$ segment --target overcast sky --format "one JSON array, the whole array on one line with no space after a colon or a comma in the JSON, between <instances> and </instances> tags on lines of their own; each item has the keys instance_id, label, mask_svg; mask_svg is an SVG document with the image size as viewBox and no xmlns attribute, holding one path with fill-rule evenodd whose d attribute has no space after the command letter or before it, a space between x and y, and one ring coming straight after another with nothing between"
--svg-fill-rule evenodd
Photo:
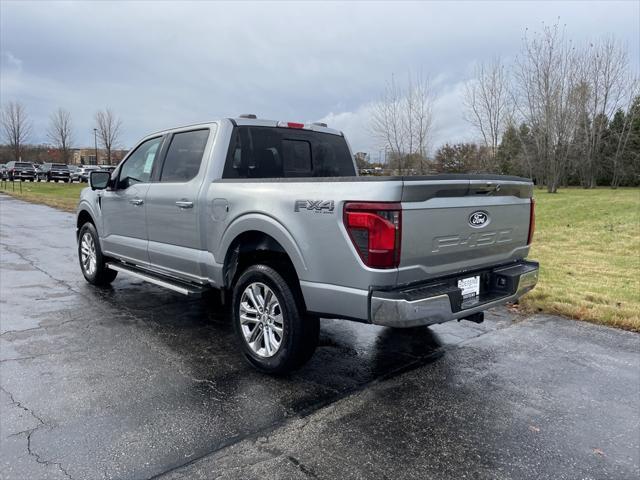
<instances>
[{"instance_id":1,"label":"overcast sky","mask_svg":"<svg viewBox=\"0 0 640 480\"><path fill-rule=\"evenodd\" d=\"M436 93L434 145L477 138L462 116L461 93L475 62L499 56L508 61L518 54L525 29L539 30L543 22L553 24L559 17L570 37L580 42L610 34L627 43L634 68L638 69L640 53L640 2L479 2L273 3L171 2L167 1L63 3L1 0L0 5L1 54L0 101L18 100L26 105L33 124L32 143L45 142L48 117L59 105L71 111L77 145L93 145L94 111L109 106L123 119L122 147L129 147L147 133L169 127L252 112L263 118L308 121L324 120L346 133L355 151L378 152L379 144L368 134L369 106L378 99L392 73L401 78L411 69L432 77Z\"/></svg>"}]
</instances>

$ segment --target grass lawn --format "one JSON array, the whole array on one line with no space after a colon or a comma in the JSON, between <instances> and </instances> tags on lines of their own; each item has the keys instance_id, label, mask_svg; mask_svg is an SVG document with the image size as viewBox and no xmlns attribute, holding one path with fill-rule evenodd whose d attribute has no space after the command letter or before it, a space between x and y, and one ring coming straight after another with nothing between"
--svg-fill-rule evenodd
<instances>
[{"instance_id":1,"label":"grass lawn","mask_svg":"<svg viewBox=\"0 0 640 480\"><path fill-rule=\"evenodd\" d=\"M522 298L519 307L528 312L540 311L559 314L574 318L640 332L640 189L623 189L613 190L606 188L591 190L571 188L552 195L536 189L536 229L530 258L540 261L541 269L539 284L534 290Z\"/></svg>"},{"instance_id":2,"label":"grass lawn","mask_svg":"<svg viewBox=\"0 0 640 480\"><path fill-rule=\"evenodd\" d=\"M558 194L550 194L536 189L536 231L530 257L541 262L540 282L536 288L521 299L518 309L525 312L547 312L640 332L640 189L607 189L585 190L577 188L562 189ZM87 184L30 183L25 181L22 193L12 191L11 184L0 190L27 201L42 203L69 211L75 210L80 191Z\"/></svg>"},{"instance_id":3,"label":"grass lawn","mask_svg":"<svg viewBox=\"0 0 640 480\"><path fill-rule=\"evenodd\" d=\"M75 211L79 198L80 191L88 185L85 183L74 183L70 184L50 182L22 182L22 194L20 191L20 182L5 182L0 183L0 192L5 193L29 202L45 204L53 207L72 212Z\"/></svg>"}]
</instances>

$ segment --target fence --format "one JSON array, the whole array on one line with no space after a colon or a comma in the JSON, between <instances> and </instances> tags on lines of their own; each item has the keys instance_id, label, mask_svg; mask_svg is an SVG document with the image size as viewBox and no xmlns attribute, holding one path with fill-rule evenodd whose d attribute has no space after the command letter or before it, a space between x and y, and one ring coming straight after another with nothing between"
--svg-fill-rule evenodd
<instances>
[{"instance_id":1,"label":"fence","mask_svg":"<svg viewBox=\"0 0 640 480\"><path fill-rule=\"evenodd\" d=\"M14 193L16 190L16 186L15 188L16 181L14 180L9 181L8 179L1 179L0 182L0 190L5 191L9 191L9 184L11 184L11 189ZM17 182L19 185L19 192L22 193L22 185L23 181L21 180Z\"/></svg>"}]
</instances>

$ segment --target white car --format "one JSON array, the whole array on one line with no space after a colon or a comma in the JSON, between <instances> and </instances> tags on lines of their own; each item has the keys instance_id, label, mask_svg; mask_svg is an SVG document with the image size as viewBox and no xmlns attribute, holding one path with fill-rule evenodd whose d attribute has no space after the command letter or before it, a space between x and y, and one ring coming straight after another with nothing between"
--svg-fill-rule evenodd
<instances>
[{"instance_id":1,"label":"white car","mask_svg":"<svg viewBox=\"0 0 640 480\"><path fill-rule=\"evenodd\" d=\"M76 181L87 183L91 172L92 171L101 169L99 165L81 165L76 171L71 173L71 180L73 181L78 180Z\"/></svg>"}]
</instances>

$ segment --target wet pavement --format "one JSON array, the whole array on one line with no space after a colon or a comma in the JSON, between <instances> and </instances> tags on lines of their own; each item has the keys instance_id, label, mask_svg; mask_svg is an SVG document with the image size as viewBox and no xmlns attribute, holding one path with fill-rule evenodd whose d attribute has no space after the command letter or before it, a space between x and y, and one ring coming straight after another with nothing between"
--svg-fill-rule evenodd
<instances>
[{"instance_id":1,"label":"wet pavement","mask_svg":"<svg viewBox=\"0 0 640 480\"><path fill-rule=\"evenodd\" d=\"M291 376L275 378L256 373L240 359L228 317L205 300L194 300L121 275L108 290L92 287L83 280L76 260L74 215L0 196L0 453L0 479L181 478L637 478L640 453L640 344L638 335L552 317L516 318L505 309L493 310L482 325L453 322L428 329L395 330L343 321L322 321L320 346L308 365Z\"/></svg>"}]
</instances>

